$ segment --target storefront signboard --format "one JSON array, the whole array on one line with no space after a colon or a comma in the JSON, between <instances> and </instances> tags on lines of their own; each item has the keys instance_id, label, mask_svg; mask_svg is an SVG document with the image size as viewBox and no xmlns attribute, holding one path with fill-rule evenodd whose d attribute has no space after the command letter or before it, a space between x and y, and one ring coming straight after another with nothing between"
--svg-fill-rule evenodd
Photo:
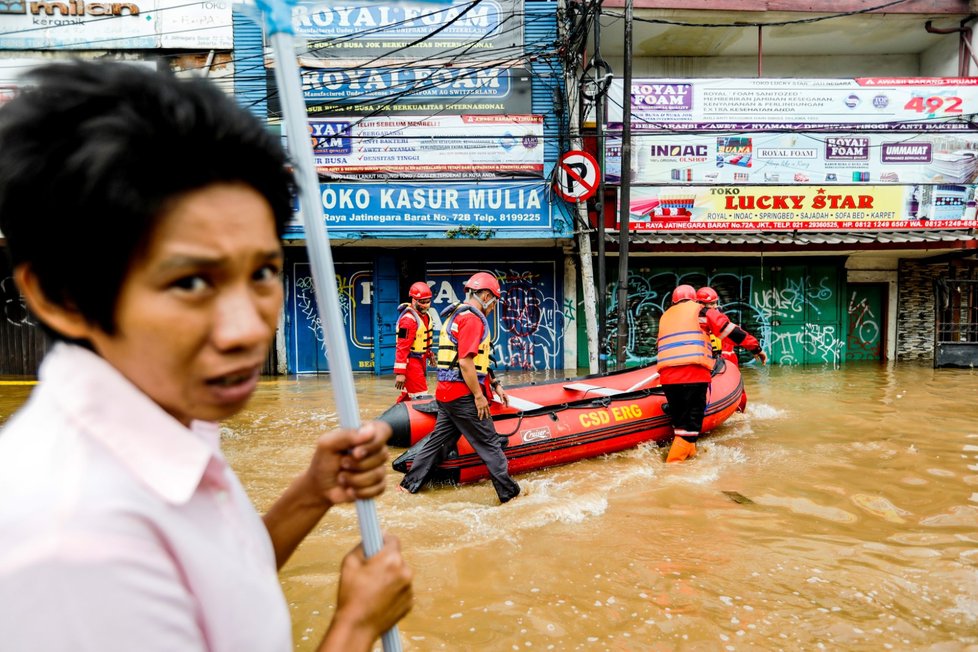
<instances>
[{"instance_id":1,"label":"storefront signboard","mask_svg":"<svg viewBox=\"0 0 978 652\"><path fill-rule=\"evenodd\" d=\"M408 117L404 116L380 118L309 120L316 168L320 175L350 179L463 179L523 176L542 177L544 168L543 115L462 115L458 116Z\"/></svg>"},{"instance_id":2,"label":"storefront signboard","mask_svg":"<svg viewBox=\"0 0 978 652\"><path fill-rule=\"evenodd\" d=\"M4 49L45 50L137 50L167 48L194 49L233 49L232 6L231 0L208 0L190 3L179 0L132 0L125 2L90 2L85 0L41 1L20 1L0 4L0 41Z\"/></svg>"},{"instance_id":3,"label":"storefront signboard","mask_svg":"<svg viewBox=\"0 0 978 652\"><path fill-rule=\"evenodd\" d=\"M293 8L293 25L297 37L307 39L307 48L299 56L304 65L316 65L315 60L327 60L334 66L337 60L382 58L420 61L433 58L490 60L495 56L508 60L519 58L523 52L524 0L483 0L479 2L432 0L395 0L383 3L302 1Z\"/></svg>"},{"instance_id":4,"label":"storefront signboard","mask_svg":"<svg viewBox=\"0 0 978 652\"><path fill-rule=\"evenodd\" d=\"M320 186L326 223L329 230L386 231L400 230L421 231L448 231L455 229L476 227L496 231L533 231L553 229L552 204L548 200L549 184L542 180L527 182L445 183L430 184L414 183L327 183Z\"/></svg>"},{"instance_id":5,"label":"storefront signboard","mask_svg":"<svg viewBox=\"0 0 978 652\"><path fill-rule=\"evenodd\" d=\"M850 133L745 133L731 135L677 134L635 135L632 144L633 159L631 181L636 184L783 184L787 183L814 184L968 184L978 181L978 133L923 133L909 134L856 132ZM619 184L621 176L621 138L608 139L606 180Z\"/></svg>"},{"instance_id":6,"label":"storefront signboard","mask_svg":"<svg viewBox=\"0 0 978 652\"><path fill-rule=\"evenodd\" d=\"M697 130L742 132L787 129L806 131L822 129L895 131L974 130L968 117L978 111L978 78L875 77L847 79L785 79L771 78L749 79L637 79L632 81L630 98L631 128L638 131ZM610 82L607 125L613 129L621 129L624 102L623 81L618 79Z\"/></svg>"},{"instance_id":7,"label":"storefront signboard","mask_svg":"<svg viewBox=\"0 0 978 652\"><path fill-rule=\"evenodd\" d=\"M746 186L634 187L630 194L630 229L637 231L713 231L806 230L841 229L849 231L869 230L977 228L978 224L975 213L975 185L869 186L795 186Z\"/></svg>"}]
</instances>

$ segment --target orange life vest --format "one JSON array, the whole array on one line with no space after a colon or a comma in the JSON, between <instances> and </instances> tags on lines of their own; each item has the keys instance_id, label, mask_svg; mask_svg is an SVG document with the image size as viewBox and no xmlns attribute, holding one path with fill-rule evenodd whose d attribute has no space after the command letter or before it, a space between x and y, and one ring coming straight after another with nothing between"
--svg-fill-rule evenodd
<instances>
[{"instance_id":1,"label":"orange life vest","mask_svg":"<svg viewBox=\"0 0 978 652\"><path fill-rule=\"evenodd\" d=\"M684 301L669 308L660 318L657 344L658 348L658 368L663 368L690 365L699 365L712 370L714 364L710 339L699 325L699 314L703 307L698 303L691 301Z\"/></svg>"}]
</instances>

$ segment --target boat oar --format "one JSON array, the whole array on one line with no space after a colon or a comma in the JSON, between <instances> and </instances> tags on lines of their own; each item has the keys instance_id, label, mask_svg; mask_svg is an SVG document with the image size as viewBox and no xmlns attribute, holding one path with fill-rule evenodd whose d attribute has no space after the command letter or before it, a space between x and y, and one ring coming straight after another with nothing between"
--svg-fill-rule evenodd
<instances>
[{"instance_id":1,"label":"boat oar","mask_svg":"<svg viewBox=\"0 0 978 652\"><path fill-rule=\"evenodd\" d=\"M577 391L586 393L590 392L602 396L613 396L632 392L636 391L655 380L659 377L659 373L657 372L637 382L630 387L624 390L611 388L585 383L571 383L563 386L566 390Z\"/></svg>"},{"instance_id":2,"label":"boat oar","mask_svg":"<svg viewBox=\"0 0 978 652\"><path fill-rule=\"evenodd\" d=\"M341 427L353 429L360 428L360 418L348 348L346 342L333 261L331 254L311 144L308 132L308 118L292 36L291 0L255 0L265 14L265 24L275 57L275 77L288 138L288 144L299 189L299 206L302 217L318 308L325 337L327 356ZM355 502L364 550L367 557L377 554L384 544L373 499L359 499ZM402 648L396 625L382 635L383 649L387 652L400 652Z\"/></svg>"},{"instance_id":3,"label":"boat oar","mask_svg":"<svg viewBox=\"0 0 978 652\"><path fill-rule=\"evenodd\" d=\"M639 381L624 391L627 393L638 390L638 389L655 380L659 378L659 373L655 372L646 378Z\"/></svg>"}]
</instances>

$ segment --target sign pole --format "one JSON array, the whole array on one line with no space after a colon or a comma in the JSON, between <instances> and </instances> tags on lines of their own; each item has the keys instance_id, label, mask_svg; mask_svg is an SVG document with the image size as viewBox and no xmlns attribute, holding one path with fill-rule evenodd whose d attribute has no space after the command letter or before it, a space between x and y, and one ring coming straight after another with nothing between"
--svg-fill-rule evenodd
<instances>
[{"instance_id":1,"label":"sign pole","mask_svg":"<svg viewBox=\"0 0 978 652\"><path fill-rule=\"evenodd\" d=\"M284 0L257 0L258 5L265 13L267 28L275 56L276 82L283 110L289 148L300 192L299 201L317 301L325 338L331 378L341 426L352 430L360 427L360 418L349 353L345 338L335 274L308 128L308 118L292 36L291 5ZM358 499L355 503L364 550L367 557L377 554L384 545L374 501L370 499ZM384 652L400 652L402 647L396 626L381 635Z\"/></svg>"}]
</instances>

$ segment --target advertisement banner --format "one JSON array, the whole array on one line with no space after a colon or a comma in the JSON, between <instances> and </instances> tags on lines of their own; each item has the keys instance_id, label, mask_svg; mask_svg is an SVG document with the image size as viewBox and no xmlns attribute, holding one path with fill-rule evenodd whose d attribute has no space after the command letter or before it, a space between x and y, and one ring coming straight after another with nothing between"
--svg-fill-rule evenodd
<instances>
[{"instance_id":1,"label":"advertisement banner","mask_svg":"<svg viewBox=\"0 0 978 652\"><path fill-rule=\"evenodd\" d=\"M933 186L782 186L636 187L631 190L629 228L636 231L663 230L669 231L794 230L844 229L848 231L938 228L978 228L975 212L975 186L955 185Z\"/></svg>"},{"instance_id":2,"label":"advertisement banner","mask_svg":"<svg viewBox=\"0 0 978 652\"><path fill-rule=\"evenodd\" d=\"M632 182L638 184L671 184L704 183L728 184L787 183L838 184L866 183L879 184L966 184L978 181L978 133L947 133L889 134L858 132L854 133L750 133L734 135L638 135L633 138ZM608 138L606 178L610 183L621 183L621 138Z\"/></svg>"},{"instance_id":3,"label":"advertisement banner","mask_svg":"<svg viewBox=\"0 0 978 652\"><path fill-rule=\"evenodd\" d=\"M446 2L442 0L395 0L382 3L356 3L301 1L293 9L293 26L297 37L307 40L307 49L299 54L302 65L318 65L316 59L326 60L330 66L343 59L398 59L418 61L435 58L459 60L467 57L485 62L497 58L511 60L522 57L523 45L524 9L522 0L491 0Z\"/></svg>"},{"instance_id":4,"label":"advertisement banner","mask_svg":"<svg viewBox=\"0 0 978 652\"><path fill-rule=\"evenodd\" d=\"M327 227L334 230L352 229L366 231L408 229L415 231L490 230L522 231L553 230L552 206L547 200L548 185L543 181L466 184L458 183L421 184L417 183L337 183L321 184L321 195Z\"/></svg>"},{"instance_id":5,"label":"advertisement banner","mask_svg":"<svg viewBox=\"0 0 978 652\"><path fill-rule=\"evenodd\" d=\"M308 114L351 115L407 115L454 114L527 114L531 112L532 86L530 73L524 68L371 68L329 69L305 68L301 70L303 90ZM281 114L273 78L269 75L270 110L274 114Z\"/></svg>"},{"instance_id":6,"label":"advertisement banner","mask_svg":"<svg viewBox=\"0 0 978 652\"><path fill-rule=\"evenodd\" d=\"M462 115L452 116L380 118L309 120L316 168L321 175L358 179L409 178L452 179L490 178L500 176L542 176L544 167L543 146L543 115Z\"/></svg>"},{"instance_id":7,"label":"advertisement banner","mask_svg":"<svg viewBox=\"0 0 978 652\"><path fill-rule=\"evenodd\" d=\"M167 48L206 49L233 49L231 0L208 0L196 2L177 0L134 0L127 2L87 2L83 0L67 0L62 2L30 1L0 3L0 31L3 49L46 50L82 49L87 50L133 50Z\"/></svg>"},{"instance_id":8,"label":"advertisement banner","mask_svg":"<svg viewBox=\"0 0 978 652\"><path fill-rule=\"evenodd\" d=\"M970 130L969 116L978 112L978 78L937 78L889 77L884 78L826 79L638 79L632 81L630 99L631 129L641 131L684 130L743 131L772 131L782 129L813 131L822 129L899 131ZM623 82L617 78L610 83L608 107L608 127L621 129L624 101Z\"/></svg>"}]
</instances>

